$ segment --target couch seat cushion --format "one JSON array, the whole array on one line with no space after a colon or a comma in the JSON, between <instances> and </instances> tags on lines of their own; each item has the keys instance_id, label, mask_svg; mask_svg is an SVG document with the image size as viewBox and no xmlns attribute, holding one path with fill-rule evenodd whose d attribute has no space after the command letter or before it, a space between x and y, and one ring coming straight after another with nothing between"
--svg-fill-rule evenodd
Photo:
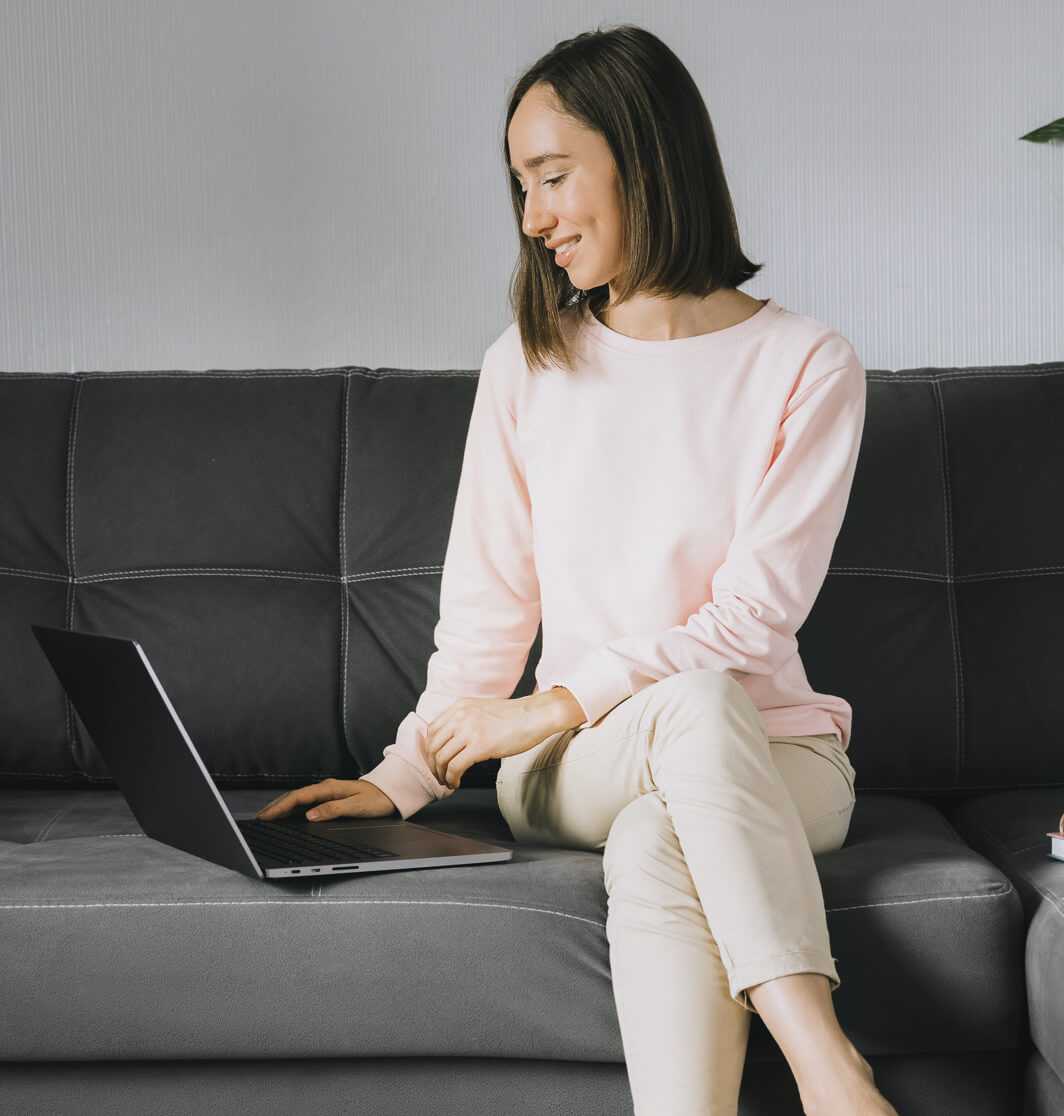
<instances>
[{"instance_id":1,"label":"couch seat cushion","mask_svg":"<svg viewBox=\"0 0 1064 1116\"><path fill-rule=\"evenodd\" d=\"M118 791L93 787L0 790L0 916L7 963L3 969L0 1060L478 1056L624 1062L610 978L601 854L520 844L511 863L285 881L257 881L145 837ZM1006 875L964 844L935 807L898 796L860 795L846 847L817 858L842 985L834 997L843 1026L866 1055L1010 1049L1025 1038L1022 909ZM464 788L418 813L416 821L500 841L510 837L490 789ZM250 815L278 792L275 788L221 791L234 815ZM750 1058L781 1057L759 1017L753 1016Z\"/></svg>"},{"instance_id":2,"label":"couch seat cushion","mask_svg":"<svg viewBox=\"0 0 1064 1116\"><path fill-rule=\"evenodd\" d=\"M1030 788L982 794L946 810L946 815L965 840L1012 879L1021 899L1027 926L1025 966L1031 1040L1060 1080L1064 1080L1064 863L1049 855L1051 840L1046 834L1057 830L1064 807L1064 791L1060 788Z\"/></svg>"}]
</instances>

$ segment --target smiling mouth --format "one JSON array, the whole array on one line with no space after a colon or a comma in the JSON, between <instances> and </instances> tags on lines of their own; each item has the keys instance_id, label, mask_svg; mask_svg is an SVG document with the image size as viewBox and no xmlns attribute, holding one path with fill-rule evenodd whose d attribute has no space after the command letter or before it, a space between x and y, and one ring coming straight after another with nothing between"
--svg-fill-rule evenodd
<instances>
[{"instance_id":1,"label":"smiling mouth","mask_svg":"<svg viewBox=\"0 0 1064 1116\"><path fill-rule=\"evenodd\" d=\"M568 262L580 242L581 237L578 237L559 246L555 250L555 262L562 266Z\"/></svg>"}]
</instances>

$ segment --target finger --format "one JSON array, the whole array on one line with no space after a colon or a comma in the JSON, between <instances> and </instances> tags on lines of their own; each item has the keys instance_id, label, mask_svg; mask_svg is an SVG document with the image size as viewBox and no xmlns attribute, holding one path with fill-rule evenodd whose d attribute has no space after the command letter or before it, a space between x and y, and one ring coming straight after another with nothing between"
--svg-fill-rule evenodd
<instances>
[{"instance_id":1,"label":"finger","mask_svg":"<svg viewBox=\"0 0 1064 1116\"><path fill-rule=\"evenodd\" d=\"M441 776L438 781L446 785L450 786L454 779L460 777L458 771L458 758L462 753L464 746L461 740L455 739L442 749L438 757L438 766Z\"/></svg>"},{"instance_id":2,"label":"finger","mask_svg":"<svg viewBox=\"0 0 1064 1116\"><path fill-rule=\"evenodd\" d=\"M285 815L297 806L310 804L331 796L332 790L327 786L327 782L307 786L287 792L259 812L256 816L268 820Z\"/></svg>"},{"instance_id":3,"label":"finger","mask_svg":"<svg viewBox=\"0 0 1064 1116\"><path fill-rule=\"evenodd\" d=\"M453 730L449 727L450 721L456 710L456 704L453 704L430 723L426 735L426 749L431 763L433 756L452 734Z\"/></svg>"},{"instance_id":4,"label":"finger","mask_svg":"<svg viewBox=\"0 0 1064 1116\"><path fill-rule=\"evenodd\" d=\"M284 812L288 809L287 800L289 796L292 792L286 792L274 799L256 812L255 817L259 818L272 817Z\"/></svg>"},{"instance_id":5,"label":"finger","mask_svg":"<svg viewBox=\"0 0 1064 1116\"><path fill-rule=\"evenodd\" d=\"M345 816L362 816L363 810L360 804L360 798L364 797L361 792L356 792L343 798L334 798L319 804L307 813L307 817L313 821L322 821Z\"/></svg>"},{"instance_id":6,"label":"finger","mask_svg":"<svg viewBox=\"0 0 1064 1116\"><path fill-rule=\"evenodd\" d=\"M436 768L438 772L438 782L446 784L448 776L448 766L455 757L460 754L464 746L462 739L453 733L439 750L436 756Z\"/></svg>"},{"instance_id":7,"label":"finger","mask_svg":"<svg viewBox=\"0 0 1064 1116\"><path fill-rule=\"evenodd\" d=\"M266 804L256 812L256 816L260 816L263 812L271 807L275 804L281 801L281 799L289 792L284 792Z\"/></svg>"},{"instance_id":8,"label":"finger","mask_svg":"<svg viewBox=\"0 0 1064 1116\"><path fill-rule=\"evenodd\" d=\"M427 739L426 753L428 765L437 781L442 781L438 778L441 772L440 763L440 752L447 742L453 735L453 731L443 727L434 730Z\"/></svg>"}]
</instances>

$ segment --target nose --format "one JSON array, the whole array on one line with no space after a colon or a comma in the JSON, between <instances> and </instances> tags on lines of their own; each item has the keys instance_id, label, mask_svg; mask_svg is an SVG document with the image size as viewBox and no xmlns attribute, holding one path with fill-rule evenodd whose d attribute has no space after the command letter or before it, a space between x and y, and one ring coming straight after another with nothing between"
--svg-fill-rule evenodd
<instances>
[{"instance_id":1,"label":"nose","mask_svg":"<svg viewBox=\"0 0 1064 1116\"><path fill-rule=\"evenodd\" d=\"M540 213L533 202L526 202L523 225L524 233L531 238L550 239L546 234L543 222L540 218Z\"/></svg>"}]
</instances>

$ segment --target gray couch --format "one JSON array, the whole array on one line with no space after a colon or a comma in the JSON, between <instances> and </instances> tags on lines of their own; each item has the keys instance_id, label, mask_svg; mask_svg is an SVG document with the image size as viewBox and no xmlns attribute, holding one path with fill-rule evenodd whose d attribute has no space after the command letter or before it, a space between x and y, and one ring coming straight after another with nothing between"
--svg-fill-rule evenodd
<instances>
[{"instance_id":1,"label":"gray couch","mask_svg":"<svg viewBox=\"0 0 1064 1116\"><path fill-rule=\"evenodd\" d=\"M249 814L287 787L369 771L422 691L438 613L440 577L477 370L340 369L0 375L0 1111L14 1113L288 1113L317 1107L330 1112L617 1116L632 1110L610 980L600 854L519 844L510 863L278 882L257 881L144 837L31 633L31 623L133 637L144 646L233 813ZM1064 865L1048 857L1049 838L1064 807L1064 665L1055 619L1064 613L1064 363L869 373L866 427L853 493L824 587L799 637L811 685L852 702L858 801L845 847L817 858L842 985L833 998L840 1020L902 1116L1047 1116L1064 1112ZM494 799L495 760L471 769L458 792L419 811L418 822L512 842ZM753 1017L740 1113L800 1113L797 1091L779 1049L758 1016ZM513 696L532 692L539 635Z\"/></svg>"}]
</instances>

